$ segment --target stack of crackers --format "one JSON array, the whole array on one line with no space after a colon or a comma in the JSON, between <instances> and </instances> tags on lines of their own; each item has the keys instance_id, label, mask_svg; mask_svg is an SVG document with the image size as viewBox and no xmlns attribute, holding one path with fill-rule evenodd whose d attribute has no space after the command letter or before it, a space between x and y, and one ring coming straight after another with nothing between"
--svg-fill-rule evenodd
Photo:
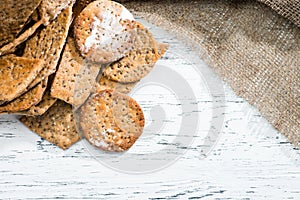
<instances>
[{"instance_id":1,"label":"stack of crackers","mask_svg":"<svg viewBox=\"0 0 300 200\"><path fill-rule=\"evenodd\" d=\"M128 10L118 3L106 0L99 1L85 0L63 0L59 1L47 0L18 0L13 2L8 0L6 4L0 5L2 22L0 26L0 113L23 115L20 119L28 128L50 142L65 150L81 139L79 132L93 145L101 149L109 151L124 151L130 148L142 133L144 125L144 118L142 110L136 101L127 95L135 85L152 70L156 62L166 52L168 45L157 42L149 31L141 24L135 20Z\"/></svg>"}]
</instances>

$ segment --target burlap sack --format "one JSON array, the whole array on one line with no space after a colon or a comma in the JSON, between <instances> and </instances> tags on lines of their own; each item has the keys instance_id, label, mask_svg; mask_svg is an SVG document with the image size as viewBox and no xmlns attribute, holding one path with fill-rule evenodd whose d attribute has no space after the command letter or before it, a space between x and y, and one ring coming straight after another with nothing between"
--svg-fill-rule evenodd
<instances>
[{"instance_id":1,"label":"burlap sack","mask_svg":"<svg viewBox=\"0 0 300 200\"><path fill-rule=\"evenodd\" d=\"M200 54L206 61L233 89L239 95L257 107L263 116L295 145L300 147L300 28L295 25L300 25L299 8L300 4L298 0L260 0L266 4L251 0L222 1L218 0L185 1L181 0L172 1L152 0L148 1L126 1L125 6L157 25L162 26L182 38L190 38L198 48ZM276 11L283 16L278 15Z\"/></svg>"},{"instance_id":2,"label":"burlap sack","mask_svg":"<svg viewBox=\"0 0 300 200\"><path fill-rule=\"evenodd\" d=\"M293 22L297 25L300 26L300 0L258 0L269 6L281 15L287 18Z\"/></svg>"}]
</instances>

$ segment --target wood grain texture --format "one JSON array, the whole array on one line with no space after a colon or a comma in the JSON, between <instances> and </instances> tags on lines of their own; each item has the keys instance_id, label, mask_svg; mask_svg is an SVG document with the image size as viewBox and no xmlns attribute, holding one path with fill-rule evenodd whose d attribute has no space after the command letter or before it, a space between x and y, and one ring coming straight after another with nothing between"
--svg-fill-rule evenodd
<instances>
[{"instance_id":1,"label":"wood grain texture","mask_svg":"<svg viewBox=\"0 0 300 200\"><path fill-rule=\"evenodd\" d=\"M0 199L52 199L56 198L73 199L300 199L300 152L296 149L260 115L256 109L252 107L244 100L236 96L228 86L224 84L224 94L209 93L205 85L191 67L189 63L176 57L171 51L162 59L154 69L153 74L159 73L163 66L168 66L182 75L193 88L196 93L196 98L188 102L197 104L198 110L190 111L199 113L200 125L192 143L178 160L171 165L151 173L143 173L136 175L115 171L99 163L90 152L84 141L79 142L66 151L59 149L31 132L19 122L16 116L0 115ZM158 105L165 109L165 118L163 130L156 133L144 133L134 146L132 151L141 151L146 153L154 148L163 148L170 138L176 137L176 123L179 118L180 106L170 91L164 88L160 89L154 85L146 85L139 89L139 84L132 95L139 102L145 113L147 128L147 120L151 122L151 109ZM224 122L214 149L208 154L206 158L202 159L199 152L203 143L204 136L211 125L210 121L215 118L221 118L224 117ZM182 45L164 33L158 32L150 27L155 34L158 40L170 43L170 48ZM203 62L198 64L202 69L201 74L206 78L218 79ZM210 112L214 109L221 109L222 113L215 116ZM220 101L225 98L225 102L214 107L213 101ZM170 133L169 135L164 134L164 130ZM176 62L174 66L169 65Z\"/></svg>"}]
</instances>

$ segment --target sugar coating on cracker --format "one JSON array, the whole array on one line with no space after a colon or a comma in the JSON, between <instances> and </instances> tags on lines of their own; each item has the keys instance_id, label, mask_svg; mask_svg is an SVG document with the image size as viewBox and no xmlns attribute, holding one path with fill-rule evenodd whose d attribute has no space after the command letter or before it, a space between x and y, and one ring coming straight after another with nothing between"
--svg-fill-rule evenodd
<instances>
[{"instance_id":1,"label":"sugar coating on cracker","mask_svg":"<svg viewBox=\"0 0 300 200\"><path fill-rule=\"evenodd\" d=\"M128 38L129 33L124 31L124 29L123 25L118 22L121 20L134 20L133 16L125 9L124 8L119 18L114 15L112 15L111 11L107 10L106 10L99 16L103 19L101 21L97 16L93 17L92 30L91 35L86 39L85 44L85 51L89 51L92 46L96 45L100 45L105 49L109 48L110 46L114 48L120 48L122 44L113 38L112 36L115 35L116 39L126 40L127 36ZM99 30L103 30L103 32L99 34Z\"/></svg>"},{"instance_id":2,"label":"sugar coating on cracker","mask_svg":"<svg viewBox=\"0 0 300 200\"><path fill-rule=\"evenodd\" d=\"M96 1L89 4L80 14L77 18L75 23L74 32L77 46L81 53L81 55L92 61L102 63L107 63L115 61L122 57L132 48L135 37L135 23L133 15L123 6L121 4L111 1Z\"/></svg>"}]
</instances>

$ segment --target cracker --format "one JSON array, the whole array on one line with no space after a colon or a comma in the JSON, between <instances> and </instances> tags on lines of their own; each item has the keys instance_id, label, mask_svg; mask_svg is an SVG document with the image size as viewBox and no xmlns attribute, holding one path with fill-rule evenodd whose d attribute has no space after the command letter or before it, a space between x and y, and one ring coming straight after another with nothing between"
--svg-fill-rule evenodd
<instances>
[{"instance_id":1,"label":"cracker","mask_svg":"<svg viewBox=\"0 0 300 200\"><path fill-rule=\"evenodd\" d=\"M37 22L29 28L17 38L10 43L4 46L0 49L0 56L15 52L16 51L16 47L25 41L31 36L33 35L38 28L42 25L43 21L41 20Z\"/></svg>"},{"instance_id":2,"label":"cracker","mask_svg":"<svg viewBox=\"0 0 300 200\"><path fill-rule=\"evenodd\" d=\"M73 12L76 17L80 14L81 11L89 4L94 1L96 0L77 0L73 8Z\"/></svg>"},{"instance_id":3,"label":"cracker","mask_svg":"<svg viewBox=\"0 0 300 200\"><path fill-rule=\"evenodd\" d=\"M54 73L55 73L57 65L67 37L68 32L72 17L72 7L68 7L58 16L56 20L52 21L48 26L35 35L26 43L26 47L24 53L24 57L34 58L38 58L44 60L45 64L43 69L38 75L31 85L32 87L47 77Z\"/></svg>"},{"instance_id":4,"label":"cracker","mask_svg":"<svg viewBox=\"0 0 300 200\"><path fill-rule=\"evenodd\" d=\"M31 18L33 21L38 22L40 19L38 10L37 9L32 13Z\"/></svg>"},{"instance_id":5,"label":"cracker","mask_svg":"<svg viewBox=\"0 0 300 200\"><path fill-rule=\"evenodd\" d=\"M43 0L38 10L39 10L39 13L44 22L44 26L45 24L47 26L49 22L57 18L58 15L64 10L69 7L72 7L75 2L75 0L61 0L57 1L53 0Z\"/></svg>"},{"instance_id":6,"label":"cracker","mask_svg":"<svg viewBox=\"0 0 300 200\"><path fill-rule=\"evenodd\" d=\"M36 77L38 73L42 70L44 63L41 59L33 59L21 57L13 56L5 56L0 58L0 81L1 89L0 98L0 102L5 102L10 101L14 99L24 93L29 85Z\"/></svg>"},{"instance_id":7,"label":"cracker","mask_svg":"<svg viewBox=\"0 0 300 200\"><path fill-rule=\"evenodd\" d=\"M22 115L31 116L35 116L44 114L57 100L57 99L50 96L50 92L48 91L47 90L43 97L41 101L41 102L36 105L32 106L27 110L22 111L17 113L17 114Z\"/></svg>"},{"instance_id":8,"label":"cracker","mask_svg":"<svg viewBox=\"0 0 300 200\"><path fill-rule=\"evenodd\" d=\"M11 1L1 1L0 6L0 22L1 20L0 27L0 47L13 41L20 32L26 23L33 12L39 5L41 1L42 0L17 0Z\"/></svg>"},{"instance_id":9,"label":"cracker","mask_svg":"<svg viewBox=\"0 0 300 200\"><path fill-rule=\"evenodd\" d=\"M131 147L142 133L145 122L143 112L137 102L128 96L111 90L104 90L91 96L83 106L78 110L80 127L86 139L93 145L105 151L116 151L120 152L125 151Z\"/></svg>"},{"instance_id":10,"label":"cracker","mask_svg":"<svg viewBox=\"0 0 300 200\"><path fill-rule=\"evenodd\" d=\"M46 89L48 80L46 79L40 83L36 86L24 94L19 97L8 103L3 106L0 106L0 113L15 113L28 109L33 106L39 103L42 99L44 93Z\"/></svg>"},{"instance_id":11,"label":"cracker","mask_svg":"<svg viewBox=\"0 0 300 200\"><path fill-rule=\"evenodd\" d=\"M62 100L77 107L80 105L88 98L95 83L95 80L101 68L101 65L93 63L89 63L82 57L80 55L76 48L75 43L73 39L69 37L63 53L62 58L51 87L51 96Z\"/></svg>"},{"instance_id":12,"label":"cracker","mask_svg":"<svg viewBox=\"0 0 300 200\"><path fill-rule=\"evenodd\" d=\"M113 90L121 93L128 94L134 87L137 83L138 82L130 83L121 83L114 81L111 80L102 75L99 79L96 84L95 89L96 92L100 92L100 91L108 89L109 90Z\"/></svg>"},{"instance_id":13,"label":"cracker","mask_svg":"<svg viewBox=\"0 0 300 200\"><path fill-rule=\"evenodd\" d=\"M58 100L46 113L40 116L25 116L21 117L20 121L26 125L29 129L48 141L58 146L63 149L67 149L73 144L80 140L79 134L76 130L75 123L73 119L73 115L72 106L62 101Z\"/></svg>"},{"instance_id":14,"label":"cracker","mask_svg":"<svg viewBox=\"0 0 300 200\"><path fill-rule=\"evenodd\" d=\"M146 76L153 68L158 59L160 59L167 49L168 45L156 42L153 36L144 26L137 22L137 35L135 45L133 49L127 53L125 57L111 64L104 69L103 73L107 78L118 82L127 83L134 82L138 81Z\"/></svg>"},{"instance_id":15,"label":"cracker","mask_svg":"<svg viewBox=\"0 0 300 200\"><path fill-rule=\"evenodd\" d=\"M77 18L74 25L74 31L77 47L79 48L81 55L90 60L101 63L107 63L115 61L122 57L132 48L135 37L135 22L131 13L124 7L120 4L112 1L94 1L87 6L80 14Z\"/></svg>"}]
</instances>

